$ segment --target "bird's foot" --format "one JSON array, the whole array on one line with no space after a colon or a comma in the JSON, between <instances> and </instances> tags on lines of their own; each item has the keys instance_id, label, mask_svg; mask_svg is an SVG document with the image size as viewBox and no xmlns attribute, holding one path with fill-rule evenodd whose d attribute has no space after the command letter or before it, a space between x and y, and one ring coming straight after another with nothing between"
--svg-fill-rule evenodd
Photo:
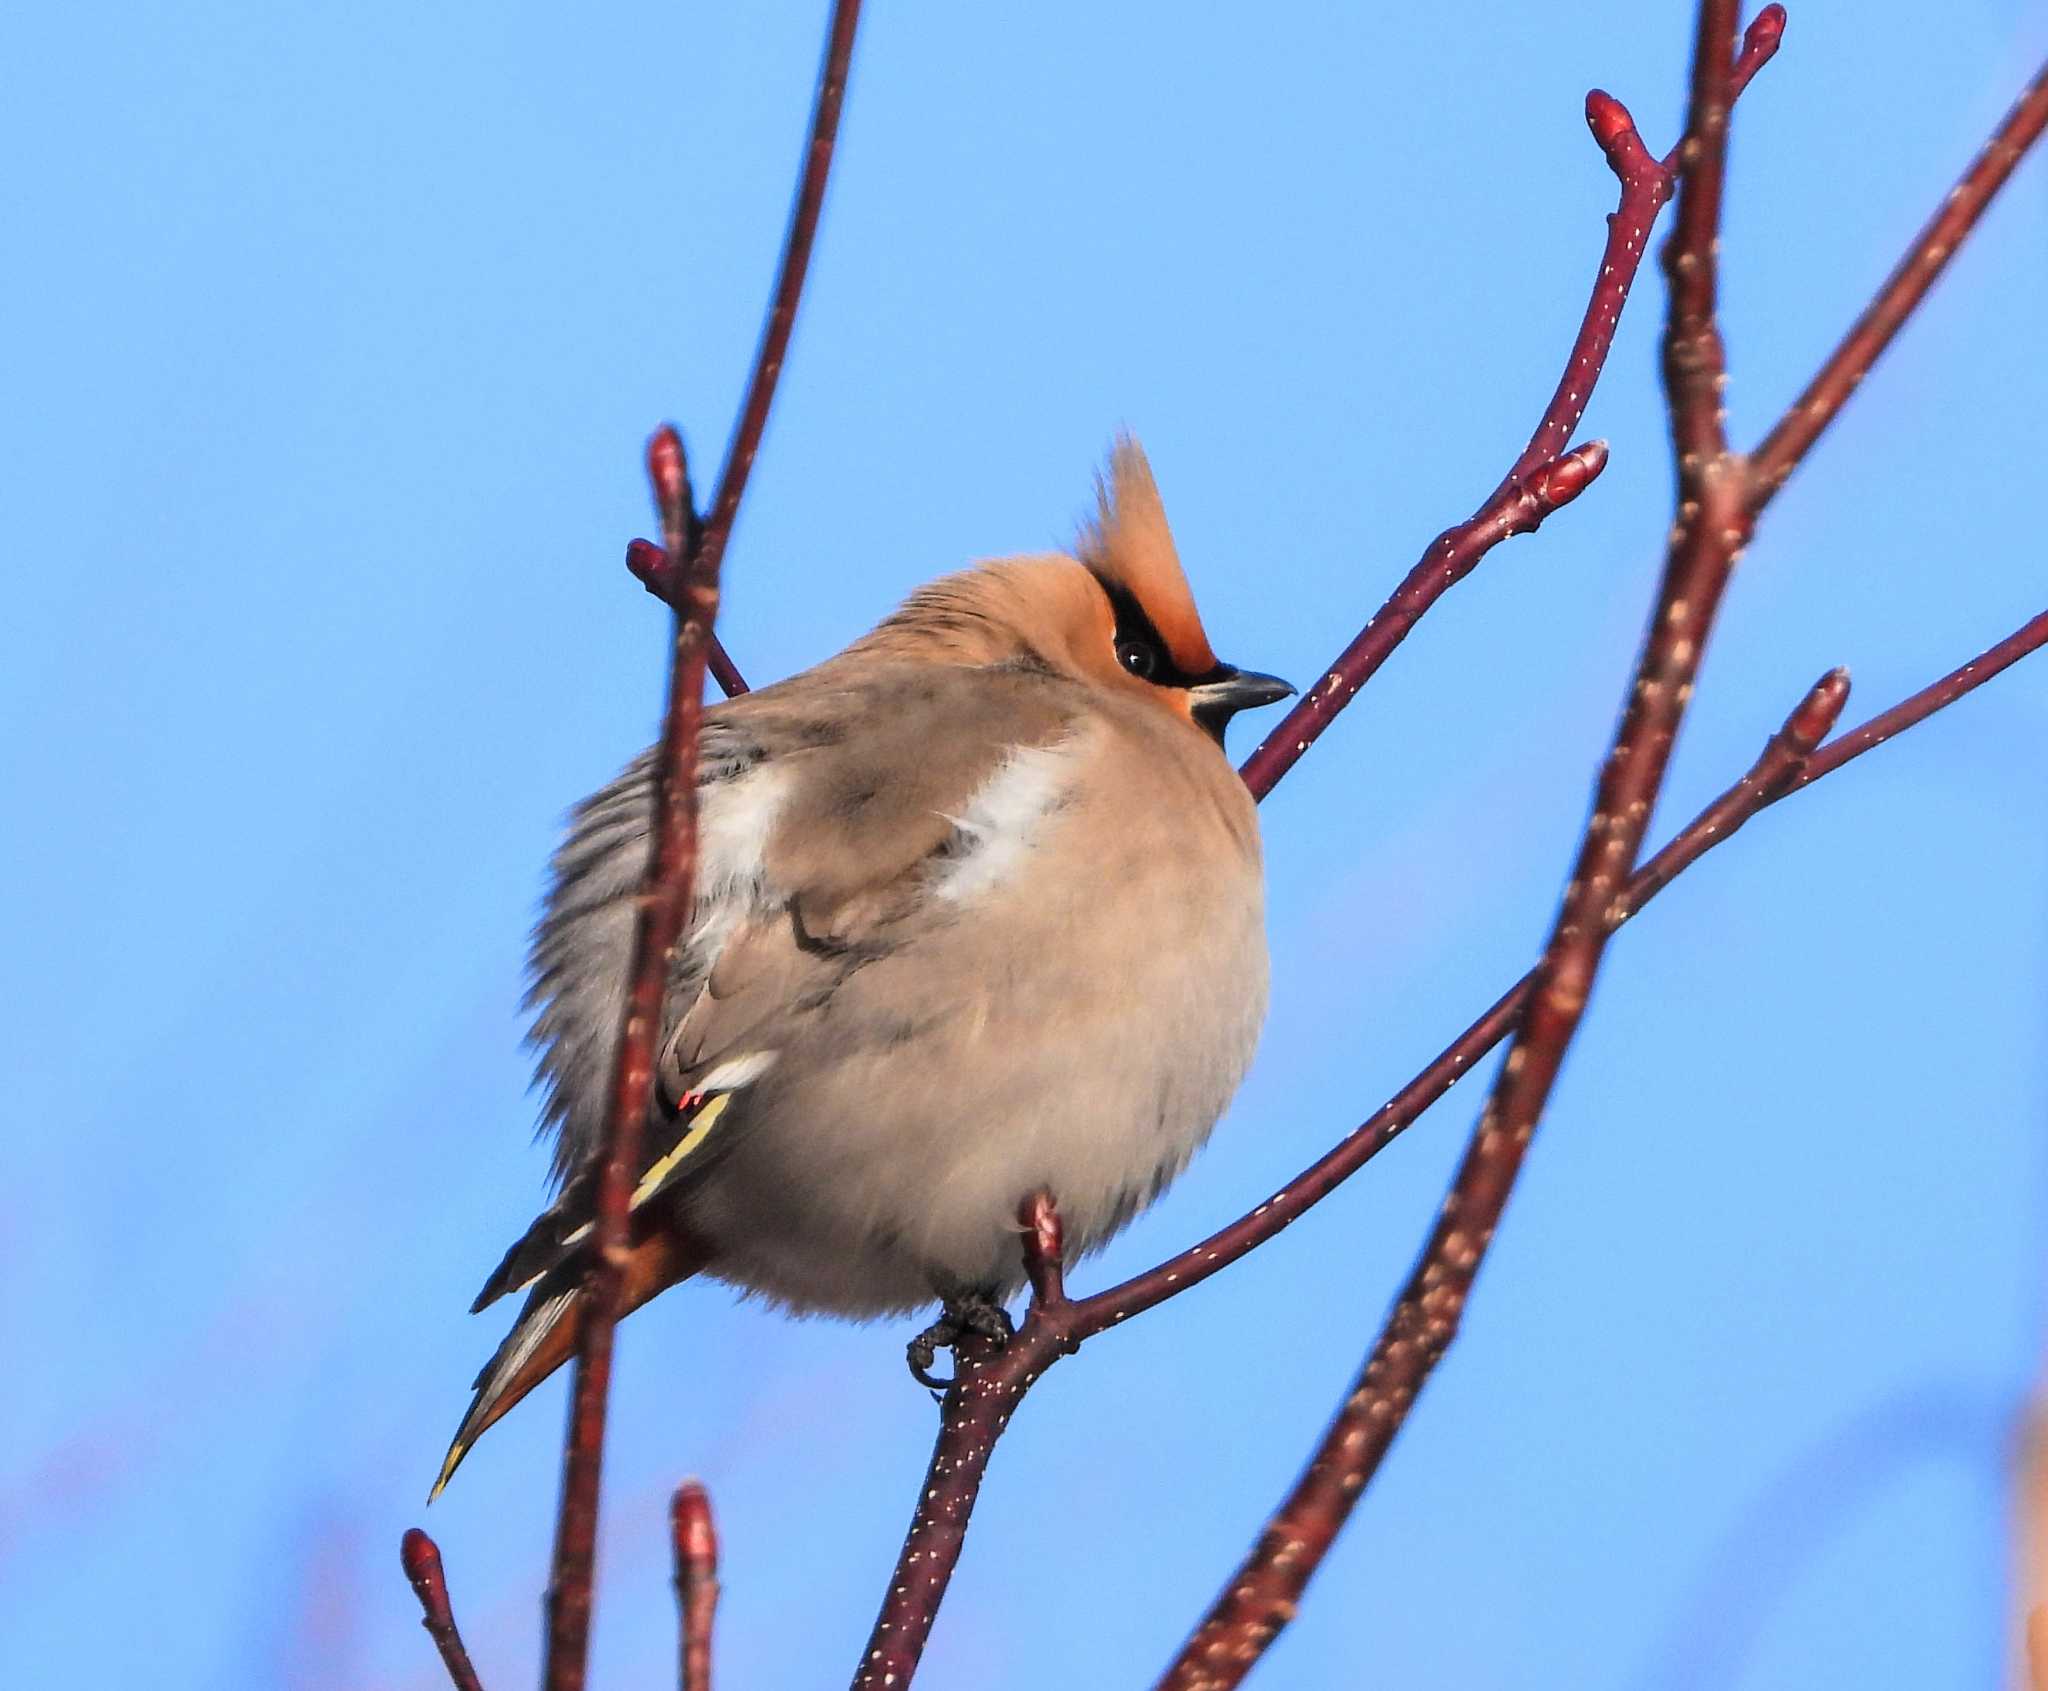
<instances>
[{"instance_id":1,"label":"bird's foot","mask_svg":"<svg viewBox=\"0 0 2048 1691\"><path fill-rule=\"evenodd\" d=\"M962 1340L972 1337L987 1339L999 1347L1014 1335L1014 1327L1006 1309L987 1292L974 1291L945 1298L940 1316L914 1338L905 1347L910 1374L922 1385L938 1394L948 1390L956 1378L937 1377L932 1371L939 1349L955 1349Z\"/></svg>"}]
</instances>

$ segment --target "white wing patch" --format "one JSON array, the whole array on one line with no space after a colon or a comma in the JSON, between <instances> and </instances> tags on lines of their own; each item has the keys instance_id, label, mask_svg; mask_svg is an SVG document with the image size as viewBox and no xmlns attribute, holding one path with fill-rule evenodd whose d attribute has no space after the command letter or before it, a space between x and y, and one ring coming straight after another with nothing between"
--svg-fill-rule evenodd
<instances>
[{"instance_id":1,"label":"white wing patch","mask_svg":"<svg viewBox=\"0 0 2048 1691\"><path fill-rule=\"evenodd\" d=\"M785 767L771 763L731 780L710 786L700 793L698 857L696 897L711 902L759 886L763 875L764 847L790 792L791 772Z\"/></svg>"},{"instance_id":2,"label":"white wing patch","mask_svg":"<svg viewBox=\"0 0 2048 1691\"><path fill-rule=\"evenodd\" d=\"M1042 836L1046 819L1064 803L1074 776L1072 742L1064 740L1045 746L1015 746L958 816L946 816L956 829L953 853L944 860L932 888L935 895L960 904L985 896L1017 873Z\"/></svg>"},{"instance_id":3,"label":"white wing patch","mask_svg":"<svg viewBox=\"0 0 2048 1691\"><path fill-rule=\"evenodd\" d=\"M684 943L692 967L709 970L738 922L765 904L765 847L789 795L791 776L789 770L772 764L700 791L698 858L695 894L697 922Z\"/></svg>"},{"instance_id":4,"label":"white wing patch","mask_svg":"<svg viewBox=\"0 0 2048 1691\"><path fill-rule=\"evenodd\" d=\"M692 1090L700 1092L730 1092L739 1090L759 1079L773 1068L780 1053L772 1048L747 1053L721 1062L692 1082Z\"/></svg>"}]
</instances>

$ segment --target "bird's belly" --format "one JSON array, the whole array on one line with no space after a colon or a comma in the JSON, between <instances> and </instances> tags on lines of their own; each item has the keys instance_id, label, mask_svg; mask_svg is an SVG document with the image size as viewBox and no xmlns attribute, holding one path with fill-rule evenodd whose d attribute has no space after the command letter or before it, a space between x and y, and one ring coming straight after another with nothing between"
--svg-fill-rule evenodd
<instances>
[{"instance_id":1,"label":"bird's belly","mask_svg":"<svg viewBox=\"0 0 2048 1691\"><path fill-rule=\"evenodd\" d=\"M1020 948L992 978L972 978L958 1003L940 1009L916 1037L891 1046L824 1023L810 1049L791 1050L750 1099L729 1146L689 1198L688 1222L716 1251L715 1275L794 1309L869 1317L919 1308L950 1289L1013 1292L1023 1283L1017 1207L1034 1190L1050 1189L1060 1207L1071 1259L1101 1246L1170 1182L1208 1135L1248 1064L1264 1009L1267 971L1256 883L1245 897L1209 903L1212 920L1142 958L1076 956L1074 948ZM886 996L885 962L871 987ZM1057 972L1043 958L1068 959Z\"/></svg>"}]
</instances>

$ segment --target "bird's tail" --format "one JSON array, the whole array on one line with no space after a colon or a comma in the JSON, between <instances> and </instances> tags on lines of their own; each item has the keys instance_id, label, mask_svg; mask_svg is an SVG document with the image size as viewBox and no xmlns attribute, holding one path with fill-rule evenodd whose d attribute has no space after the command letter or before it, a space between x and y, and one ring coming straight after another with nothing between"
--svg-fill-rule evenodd
<instances>
[{"instance_id":1,"label":"bird's tail","mask_svg":"<svg viewBox=\"0 0 2048 1691\"><path fill-rule=\"evenodd\" d=\"M516 1323L476 1379L474 1398L452 1441L428 1500L436 1499L479 1436L575 1352L588 1296L582 1284L586 1264L580 1255L551 1269L535 1284ZM625 1267L622 1316L705 1266L705 1255L669 1229L660 1229L634 1244Z\"/></svg>"}]
</instances>

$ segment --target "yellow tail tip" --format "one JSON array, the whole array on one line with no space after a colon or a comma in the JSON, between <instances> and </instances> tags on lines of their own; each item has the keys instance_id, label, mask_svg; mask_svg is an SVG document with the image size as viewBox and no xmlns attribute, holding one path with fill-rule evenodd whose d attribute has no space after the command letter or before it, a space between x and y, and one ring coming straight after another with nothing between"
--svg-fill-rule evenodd
<instances>
[{"instance_id":1,"label":"yellow tail tip","mask_svg":"<svg viewBox=\"0 0 2048 1691\"><path fill-rule=\"evenodd\" d=\"M426 1500L429 1507L439 1497L467 1453L467 1445L459 1441L450 1447L439 1474L430 1491Z\"/></svg>"}]
</instances>

